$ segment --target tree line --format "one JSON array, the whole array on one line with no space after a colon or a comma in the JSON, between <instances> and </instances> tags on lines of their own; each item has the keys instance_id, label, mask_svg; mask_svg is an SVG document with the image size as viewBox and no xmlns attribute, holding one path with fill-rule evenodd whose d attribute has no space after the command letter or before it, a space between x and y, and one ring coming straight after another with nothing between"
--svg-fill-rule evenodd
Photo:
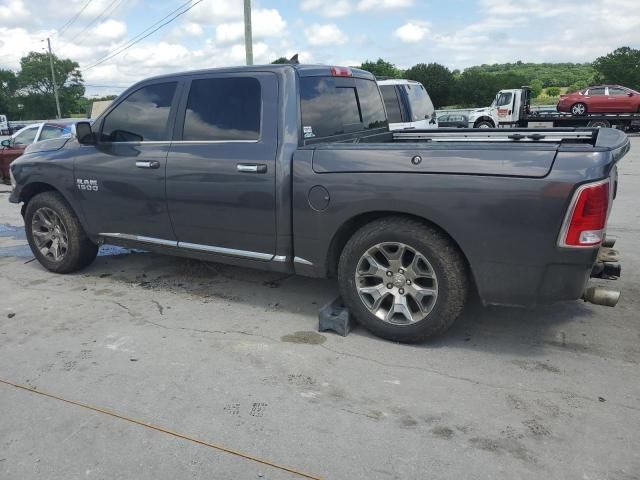
<instances>
[{"instance_id":1,"label":"tree line","mask_svg":"<svg viewBox=\"0 0 640 480\"><path fill-rule=\"evenodd\" d=\"M31 52L20 60L20 70L15 72L7 69L0 69L0 113L6 114L10 120L49 119L56 117L56 110L51 73L50 59L47 53ZM78 63L68 59L61 59L54 55L53 62L62 116L66 117L85 113L89 101L84 97L85 89Z\"/></svg>"},{"instance_id":2,"label":"tree line","mask_svg":"<svg viewBox=\"0 0 640 480\"><path fill-rule=\"evenodd\" d=\"M596 83L620 84L635 90L640 90L640 50L627 47L621 47L591 63L513 63L475 66L462 71L452 70L438 63L419 63L405 70L400 69L390 62L380 58L376 61L367 61L358 67L368 71L379 77L412 79L421 82L427 89L436 108L447 106L456 106L465 107L489 105L499 90L519 87L529 85L535 98L543 93L553 100L560 94L561 88L568 91L576 91Z\"/></svg>"},{"instance_id":3,"label":"tree line","mask_svg":"<svg viewBox=\"0 0 640 480\"><path fill-rule=\"evenodd\" d=\"M544 93L548 98L558 97L562 88L574 91L595 83L605 83L620 84L640 91L640 50L627 47L621 47L591 63L582 64L564 63L514 63L473 66L462 71L452 70L438 63L419 63L406 70L399 69L392 63L380 58L375 61L366 61L359 67L380 77L413 79L424 84L437 108L454 105L464 107L488 105L500 89L515 88L528 84L536 97ZM0 69L0 113L7 115L10 120L21 120L55 118L56 112L49 58L47 53L31 52L21 59L19 71ZM61 107L63 117L85 115L92 100L86 99L84 82L78 63L70 59L62 59L54 55L53 60ZM287 58L281 57L272 63L288 63ZM110 100L115 96L103 97Z\"/></svg>"}]
</instances>

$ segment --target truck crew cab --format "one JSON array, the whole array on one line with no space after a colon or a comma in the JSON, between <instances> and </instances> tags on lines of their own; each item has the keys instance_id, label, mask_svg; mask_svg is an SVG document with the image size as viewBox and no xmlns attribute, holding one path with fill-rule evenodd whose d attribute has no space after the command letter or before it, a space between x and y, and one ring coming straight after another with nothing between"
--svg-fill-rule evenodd
<instances>
[{"instance_id":1,"label":"truck crew cab","mask_svg":"<svg viewBox=\"0 0 640 480\"><path fill-rule=\"evenodd\" d=\"M358 69L312 65L267 65L205 70L161 76L142 81L126 90L94 123L76 123L77 137L35 143L10 168L14 187L9 201L22 204L27 239L35 257L45 268L58 273L73 272L92 263L101 244L108 243L212 261L316 277L337 277L344 302L356 319L373 333L395 341L416 342L446 330L460 314L473 290L485 304L529 305L584 297L598 303L616 304L617 291L587 289L590 276L611 270L598 255L605 238L607 217L617 190L617 164L630 147L624 133L610 129L531 131L412 130L390 133L381 93L372 74Z\"/></svg>"}]
</instances>

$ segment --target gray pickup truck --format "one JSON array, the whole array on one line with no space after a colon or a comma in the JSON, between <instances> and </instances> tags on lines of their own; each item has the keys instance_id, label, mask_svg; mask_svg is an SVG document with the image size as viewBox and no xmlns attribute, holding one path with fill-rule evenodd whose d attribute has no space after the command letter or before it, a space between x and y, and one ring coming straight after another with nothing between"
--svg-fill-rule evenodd
<instances>
[{"instance_id":1,"label":"gray pickup truck","mask_svg":"<svg viewBox=\"0 0 640 480\"><path fill-rule=\"evenodd\" d=\"M34 255L45 268L58 273L72 272L92 263L102 243L314 277L337 277L344 302L356 319L373 333L395 341L417 342L447 329L473 294L485 304L523 305L582 298L591 275L603 270L598 256L605 238L606 222L617 187L617 163L630 148L626 135L613 129L516 130L417 130L389 132L383 100L371 73L337 66L271 65L196 71L151 78L129 88L93 124L77 123L77 137L37 143L10 166L14 188L9 200L22 205L27 237Z\"/></svg>"}]
</instances>

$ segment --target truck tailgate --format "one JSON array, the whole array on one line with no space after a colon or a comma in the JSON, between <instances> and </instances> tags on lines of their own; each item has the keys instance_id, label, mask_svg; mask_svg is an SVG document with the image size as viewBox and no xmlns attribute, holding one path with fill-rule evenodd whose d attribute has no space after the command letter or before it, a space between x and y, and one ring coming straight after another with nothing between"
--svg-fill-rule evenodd
<instances>
[{"instance_id":1,"label":"truck tailgate","mask_svg":"<svg viewBox=\"0 0 640 480\"><path fill-rule=\"evenodd\" d=\"M557 152L557 145L533 145L529 144L507 145L479 145L470 143L463 146L452 146L437 145L426 147L424 143L405 143L403 144L327 144L318 146L313 157L313 170L317 173L360 172L383 173L437 173L506 176L538 178L545 177L551 169Z\"/></svg>"}]
</instances>

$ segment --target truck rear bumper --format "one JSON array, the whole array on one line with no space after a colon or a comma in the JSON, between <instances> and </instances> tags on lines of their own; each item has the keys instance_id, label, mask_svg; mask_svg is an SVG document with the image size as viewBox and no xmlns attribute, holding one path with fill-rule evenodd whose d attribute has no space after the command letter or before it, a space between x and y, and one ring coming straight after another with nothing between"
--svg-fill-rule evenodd
<instances>
[{"instance_id":1,"label":"truck rear bumper","mask_svg":"<svg viewBox=\"0 0 640 480\"><path fill-rule=\"evenodd\" d=\"M605 280L617 279L620 275L621 269L617 252L607 247L602 247L598 250L567 251L567 262L560 261L541 267L503 265L493 266L494 281L488 282L486 278L477 284L480 296L484 304L520 306L532 306L570 300L584 299L589 302L612 306L616 304L603 303L593 298L593 291L588 291L590 278L595 277ZM616 291L603 288L613 294L620 295ZM504 277L504 282L500 281Z\"/></svg>"}]
</instances>

